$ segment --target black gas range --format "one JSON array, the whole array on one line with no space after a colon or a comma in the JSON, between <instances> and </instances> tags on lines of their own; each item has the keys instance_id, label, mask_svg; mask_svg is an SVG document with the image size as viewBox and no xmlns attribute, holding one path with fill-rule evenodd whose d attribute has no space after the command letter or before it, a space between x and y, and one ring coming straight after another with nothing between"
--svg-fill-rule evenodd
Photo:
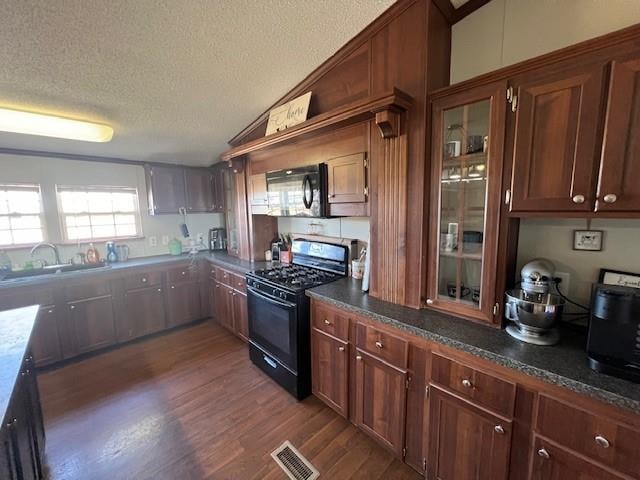
<instances>
[{"instance_id":1,"label":"black gas range","mask_svg":"<svg viewBox=\"0 0 640 480\"><path fill-rule=\"evenodd\" d=\"M349 249L341 245L297 239L292 244L293 263L289 265L275 263L272 267L247 273L247 296L249 319L249 348L252 361L299 400L309 395L311 390L310 327L309 299L305 295L305 289L331 282L348 275Z\"/></svg>"}]
</instances>

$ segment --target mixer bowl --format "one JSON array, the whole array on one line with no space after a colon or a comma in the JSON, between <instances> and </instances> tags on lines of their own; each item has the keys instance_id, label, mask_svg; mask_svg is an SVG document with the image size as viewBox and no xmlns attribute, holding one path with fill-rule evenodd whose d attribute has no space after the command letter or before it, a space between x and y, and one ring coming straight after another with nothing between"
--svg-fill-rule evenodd
<instances>
[{"instance_id":1,"label":"mixer bowl","mask_svg":"<svg viewBox=\"0 0 640 480\"><path fill-rule=\"evenodd\" d=\"M520 289L514 289L506 292L505 314L508 319L514 322L523 329L543 331L551 328L561 316L565 303L564 299L559 296L551 294L530 294Z\"/></svg>"}]
</instances>

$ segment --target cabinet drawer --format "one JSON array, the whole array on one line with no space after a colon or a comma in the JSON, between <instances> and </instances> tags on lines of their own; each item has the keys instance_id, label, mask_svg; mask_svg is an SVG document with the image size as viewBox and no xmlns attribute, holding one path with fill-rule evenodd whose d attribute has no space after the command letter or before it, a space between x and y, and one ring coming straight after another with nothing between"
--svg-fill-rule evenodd
<instances>
[{"instance_id":1,"label":"cabinet drawer","mask_svg":"<svg viewBox=\"0 0 640 480\"><path fill-rule=\"evenodd\" d=\"M246 281L244 276L240 274L232 273L230 275L231 287L241 292L246 293Z\"/></svg>"},{"instance_id":2,"label":"cabinet drawer","mask_svg":"<svg viewBox=\"0 0 640 480\"><path fill-rule=\"evenodd\" d=\"M407 367L408 342L401 338L381 330L372 326L358 323L356 327L356 343L359 348L395 366L403 369Z\"/></svg>"},{"instance_id":3,"label":"cabinet drawer","mask_svg":"<svg viewBox=\"0 0 640 480\"><path fill-rule=\"evenodd\" d=\"M537 433L590 458L631 476L637 475L640 470L640 432L606 417L580 409L545 395L540 395L536 427Z\"/></svg>"},{"instance_id":4,"label":"cabinet drawer","mask_svg":"<svg viewBox=\"0 0 640 480\"><path fill-rule=\"evenodd\" d=\"M54 303L53 293L52 289L44 288L39 289L25 288L18 287L0 295L0 310L6 310L28 306L36 304L43 305L48 305Z\"/></svg>"},{"instance_id":5,"label":"cabinet drawer","mask_svg":"<svg viewBox=\"0 0 640 480\"><path fill-rule=\"evenodd\" d=\"M231 272L228 271L219 267L215 267L215 279L220 282L224 284L229 286L233 286L232 283L232 276Z\"/></svg>"},{"instance_id":6,"label":"cabinet drawer","mask_svg":"<svg viewBox=\"0 0 640 480\"><path fill-rule=\"evenodd\" d=\"M198 280L198 271L196 267L191 268L185 264L185 265L172 268L168 270L168 278L170 283L177 283L185 281L194 280Z\"/></svg>"},{"instance_id":7,"label":"cabinet drawer","mask_svg":"<svg viewBox=\"0 0 640 480\"><path fill-rule=\"evenodd\" d=\"M433 356L431 377L432 381L444 387L477 404L509 418L513 416L516 388L515 384L480 371L434 353Z\"/></svg>"},{"instance_id":8,"label":"cabinet drawer","mask_svg":"<svg viewBox=\"0 0 640 480\"><path fill-rule=\"evenodd\" d=\"M154 271L152 272L141 272L127 276L124 280L125 284L125 289L128 290L158 285L162 283L162 272L158 271Z\"/></svg>"},{"instance_id":9,"label":"cabinet drawer","mask_svg":"<svg viewBox=\"0 0 640 480\"><path fill-rule=\"evenodd\" d=\"M349 317L343 313L315 303L312 318L313 326L319 330L327 333L337 338L347 341L349 333Z\"/></svg>"},{"instance_id":10,"label":"cabinet drawer","mask_svg":"<svg viewBox=\"0 0 640 480\"><path fill-rule=\"evenodd\" d=\"M64 290L66 301L72 301L82 299L91 298L109 295L111 294L109 283L103 280L94 281L77 284L67 285Z\"/></svg>"}]
</instances>

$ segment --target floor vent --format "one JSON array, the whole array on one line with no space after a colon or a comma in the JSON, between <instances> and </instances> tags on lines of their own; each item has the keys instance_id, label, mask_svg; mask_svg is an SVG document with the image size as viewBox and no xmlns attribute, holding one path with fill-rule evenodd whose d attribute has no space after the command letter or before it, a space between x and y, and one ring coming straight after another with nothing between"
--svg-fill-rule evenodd
<instances>
[{"instance_id":1,"label":"floor vent","mask_svg":"<svg viewBox=\"0 0 640 480\"><path fill-rule=\"evenodd\" d=\"M271 455L279 466L284 470L288 477L292 480L314 480L319 477L319 473L300 453L289 441L285 441L281 446L271 453Z\"/></svg>"}]
</instances>

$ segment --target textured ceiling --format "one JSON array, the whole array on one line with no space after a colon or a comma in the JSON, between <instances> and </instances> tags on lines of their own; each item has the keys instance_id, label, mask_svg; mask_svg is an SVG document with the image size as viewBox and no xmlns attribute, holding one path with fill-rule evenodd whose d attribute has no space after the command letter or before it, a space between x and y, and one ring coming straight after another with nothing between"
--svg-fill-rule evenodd
<instances>
[{"instance_id":1,"label":"textured ceiling","mask_svg":"<svg viewBox=\"0 0 640 480\"><path fill-rule=\"evenodd\" d=\"M21 0L0 2L0 106L28 109L107 123L115 128L114 140L104 145L23 135L0 133L0 147L27 149L203 165L209 164L226 148L228 140L283 95L392 4L393 0L65 0Z\"/></svg>"}]
</instances>

